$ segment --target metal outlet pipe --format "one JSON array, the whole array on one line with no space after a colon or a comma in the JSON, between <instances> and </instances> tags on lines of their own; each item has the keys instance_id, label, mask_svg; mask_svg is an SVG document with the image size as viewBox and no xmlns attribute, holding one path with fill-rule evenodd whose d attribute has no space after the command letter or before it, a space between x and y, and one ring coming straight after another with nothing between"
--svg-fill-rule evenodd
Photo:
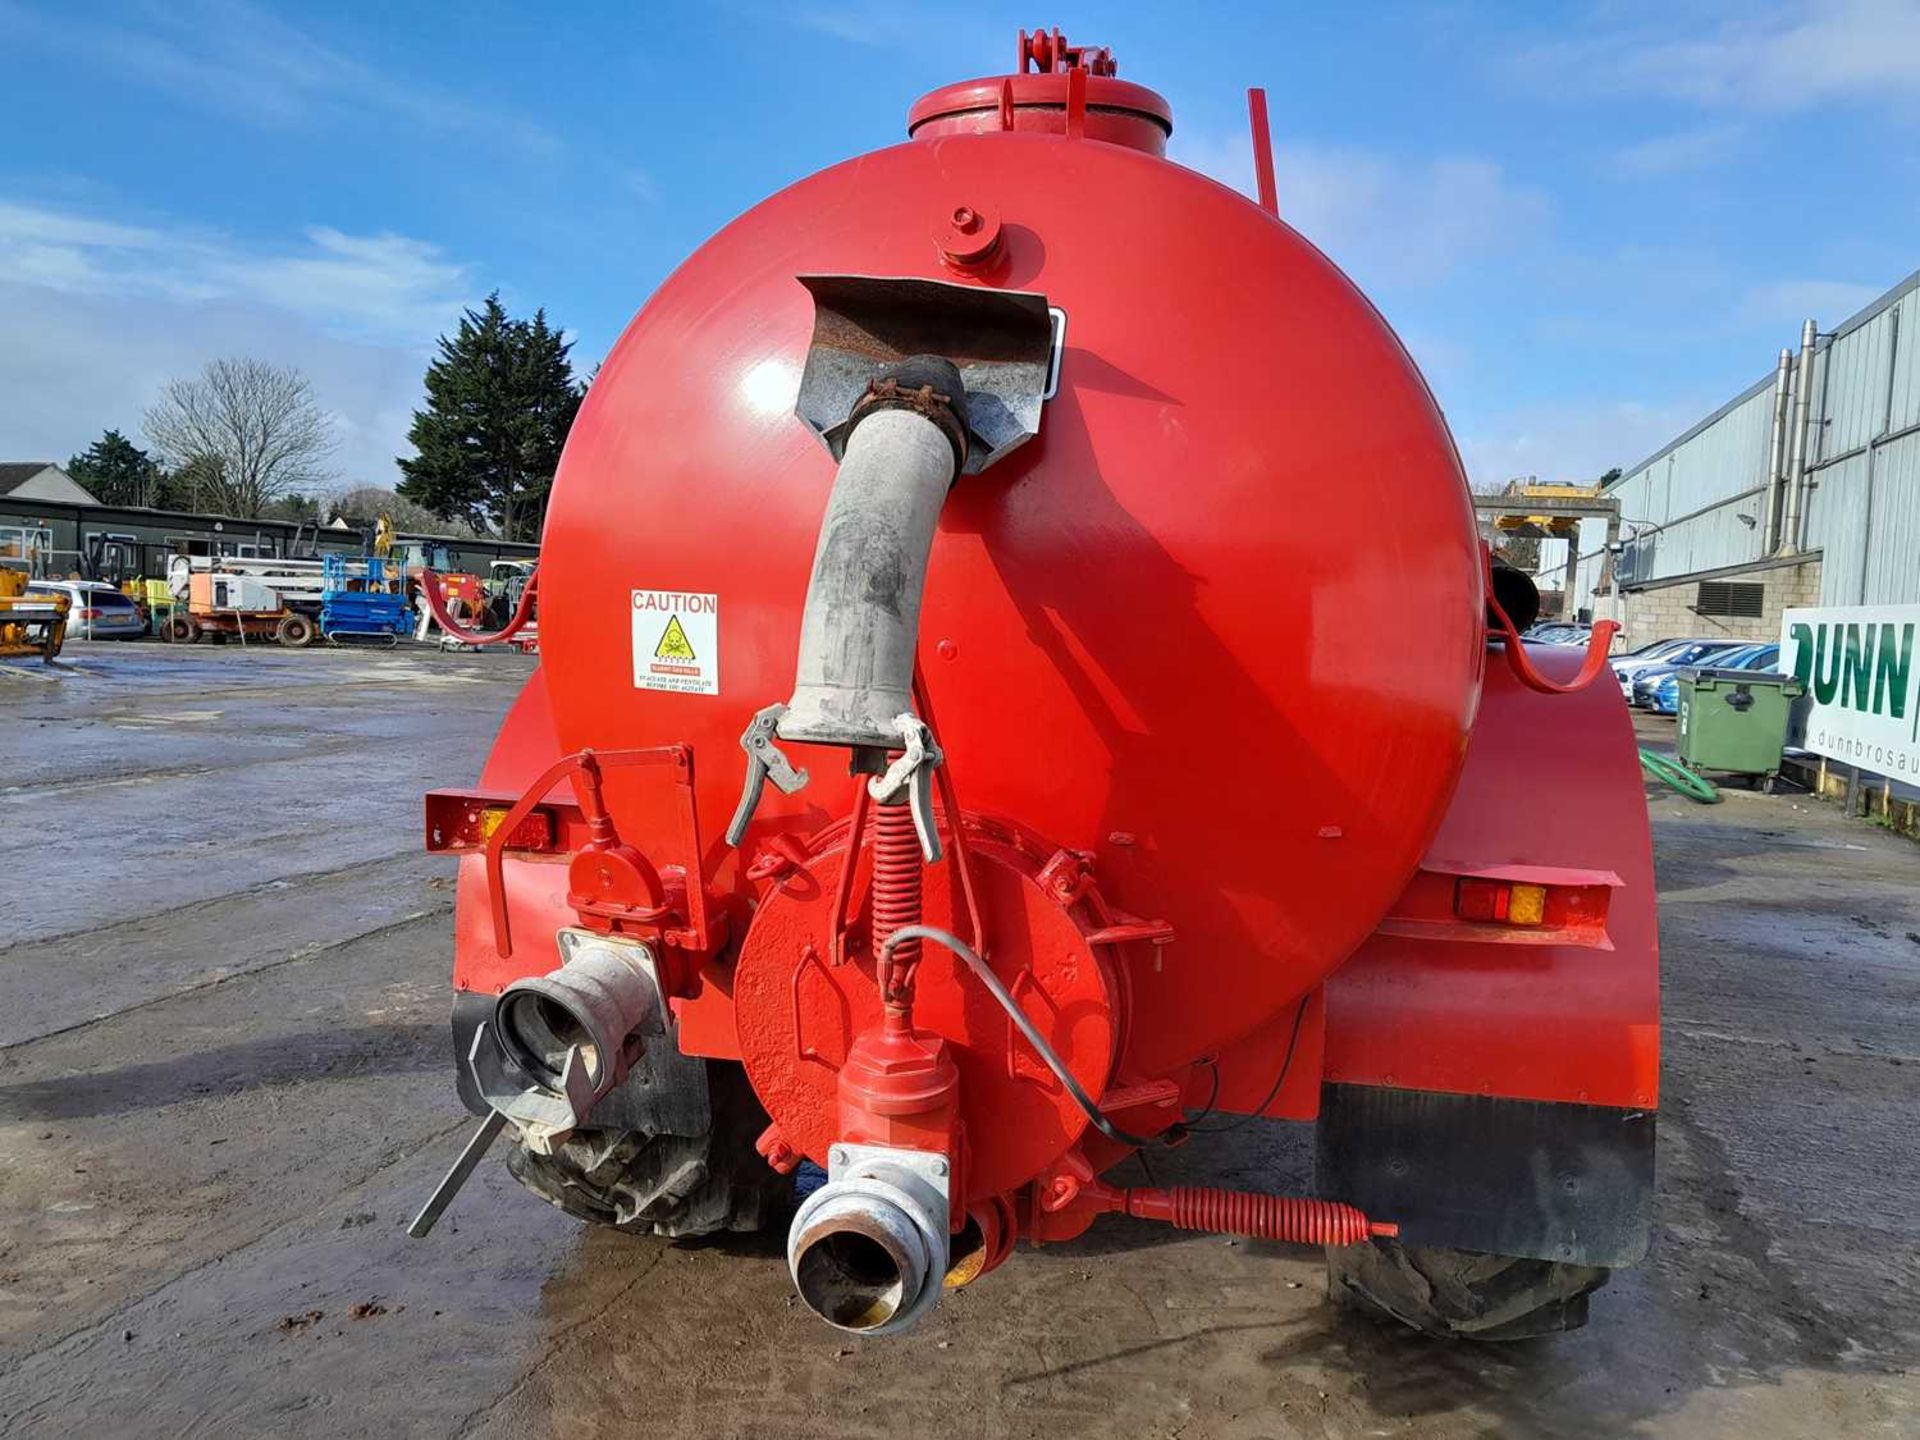
<instances>
[{"instance_id":1,"label":"metal outlet pipe","mask_svg":"<svg viewBox=\"0 0 1920 1440\"><path fill-rule=\"evenodd\" d=\"M1813 319L1804 321L1793 399L1793 427L1780 537L1782 554L1800 550L1804 524L1807 454L1811 418L1813 361L1817 342L1817 325Z\"/></svg>"},{"instance_id":2,"label":"metal outlet pipe","mask_svg":"<svg viewBox=\"0 0 1920 1440\"><path fill-rule=\"evenodd\" d=\"M935 525L960 462L955 435L964 436L963 388L957 370L948 362L919 357L896 368L913 371L901 383L927 381L945 401L922 407L869 402L849 435L822 523L803 615L793 696L777 730L783 739L860 747L899 748L898 716L914 711L911 689L923 591ZM940 414L948 404L962 416L956 428L952 413Z\"/></svg>"},{"instance_id":3,"label":"metal outlet pipe","mask_svg":"<svg viewBox=\"0 0 1920 1440\"><path fill-rule=\"evenodd\" d=\"M1783 346L1777 360L1769 449L1763 555L1773 555L1780 543L1784 485L1786 469L1788 429L1791 399L1792 353Z\"/></svg>"}]
</instances>

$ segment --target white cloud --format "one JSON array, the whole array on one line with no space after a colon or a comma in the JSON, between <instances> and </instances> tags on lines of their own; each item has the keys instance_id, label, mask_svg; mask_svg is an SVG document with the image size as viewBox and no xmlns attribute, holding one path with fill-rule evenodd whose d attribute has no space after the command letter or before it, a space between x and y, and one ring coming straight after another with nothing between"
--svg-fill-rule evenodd
<instances>
[{"instance_id":1,"label":"white cloud","mask_svg":"<svg viewBox=\"0 0 1920 1440\"><path fill-rule=\"evenodd\" d=\"M424 242L396 235L353 236L328 227L309 227L301 241L273 247L249 247L215 231L168 225L130 225L0 198L0 281L71 293L159 297L180 301L234 300L273 307L305 317L329 334L409 345L424 344L455 315L472 288L467 270Z\"/></svg>"},{"instance_id":2,"label":"white cloud","mask_svg":"<svg viewBox=\"0 0 1920 1440\"><path fill-rule=\"evenodd\" d=\"M1456 429L1456 438L1470 479L1476 487L1495 485L1520 476L1535 476L1544 481L1591 482L1611 467L1627 467L1643 459L1711 410L1712 401L1652 404L1632 400L1592 401L1527 406L1494 414Z\"/></svg>"},{"instance_id":3,"label":"white cloud","mask_svg":"<svg viewBox=\"0 0 1920 1440\"><path fill-rule=\"evenodd\" d=\"M329 121L372 112L437 132L478 136L536 151L550 151L558 145L551 133L500 105L475 105L415 79L396 77L324 43L247 0L176 0L142 9L138 19L120 23L93 18L74 7L56 13L30 8L16 0L0 0L0 34L15 52L29 49L81 58L92 69L108 72L196 105L262 125L279 126Z\"/></svg>"},{"instance_id":4,"label":"white cloud","mask_svg":"<svg viewBox=\"0 0 1920 1440\"><path fill-rule=\"evenodd\" d=\"M1806 318L1813 318L1825 330L1851 316L1880 295L1885 288L1845 281L1810 279L1778 281L1754 287L1743 298L1739 307L1741 315L1752 322L1786 329L1797 328Z\"/></svg>"},{"instance_id":5,"label":"white cloud","mask_svg":"<svg viewBox=\"0 0 1920 1440\"><path fill-rule=\"evenodd\" d=\"M111 426L137 437L142 413L168 378L195 373L210 359L240 353L301 368L335 419L340 444L333 461L342 479L392 485L433 338L452 324L473 289L469 271L424 242L392 234L357 236L321 226L279 245L252 246L215 232L163 224L129 225L27 203L0 201L0 311L8 320L8 344L0 348L0 459L66 459Z\"/></svg>"},{"instance_id":6,"label":"white cloud","mask_svg":"<svg viewBox=\"0 0 1920 1440\"><path fill-rule=\"evenodd\" d=\"M1401 160L1364 149L1285 140L1275 143L1276 182L1281 216L1365 285L1432 286L1470 263L1517 248L1546 228L1552 210L1544 191L1510 181L1497 163L1479 156L1449 156L1417 161ZM1182 135L1176 130L1171 157L1251 196L1256 193L1251 149L1245 139Z\"/></svg>"},{"instance_id":7,"label":"white cloud","mask_svg":"<svg viewBox=\"0 0 1920 1440\"><path fill-rule=\"evenodd\" d=\"M1829 102L1888 101L1909 107L1920 95L1920 0L1797 0L1767 5L1746 4L1704 16L1698 6L1666 6L1647 13L1659 17L1571 39L1526 47L1510 58L1511 70L1532 88L1547 94L1644 94L1732 111L1789 111Z\"/></svg>"},{"instance_id":8,"label":"white cloud","mask_svg":"<svg viewBox=\"0 0 1920 1440\"><path fill-rule=\"evenodd\" d=\"M1659 177L1708 169L1725 161L1738 151L1746 137L1745 128L1732 124L1711 124L1653 137L1617 149L1608 158L1608 167L1614 174L1632 178Z\"/></svg>"}]
</instances>

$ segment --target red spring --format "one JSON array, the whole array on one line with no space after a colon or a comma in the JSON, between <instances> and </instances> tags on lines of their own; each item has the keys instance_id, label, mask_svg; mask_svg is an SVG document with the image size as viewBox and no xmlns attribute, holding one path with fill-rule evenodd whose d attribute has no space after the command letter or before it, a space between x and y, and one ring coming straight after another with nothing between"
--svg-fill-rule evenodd
<instances>
[{"instance_id":1,"label":"red spring","mask_svg":"<svg viewBox=\"0 0 1920 1440\"><path fill-rule=\"evenodd\" d=\"M1182 1228L1308 1245L1352 1245L1374 1236L1397 1235L1398 1225L1372 1221L1356 1207L1334 1201L1195 1187L1176 1187L1169 1189L1134 1189L1127 1192L1126 1211L1136 1216L1161 1220Z\"/></svg>"},{"instance_id":2,"label":"red spring","mask_svg":"<svg viewBox=\"0 0 1920 1440\"><path fill-rule=\"evenodd\" d=\"M870 918L875 953L896 930L921 923L924 879L923 861L910 810L904 803L875 806ZM904 941L893 951L891 966L883 967L880 977L884 1000L890 1003L910 1003L913 971L921 955L922 942L917 938Z\"/></svg>"}]
</instances>

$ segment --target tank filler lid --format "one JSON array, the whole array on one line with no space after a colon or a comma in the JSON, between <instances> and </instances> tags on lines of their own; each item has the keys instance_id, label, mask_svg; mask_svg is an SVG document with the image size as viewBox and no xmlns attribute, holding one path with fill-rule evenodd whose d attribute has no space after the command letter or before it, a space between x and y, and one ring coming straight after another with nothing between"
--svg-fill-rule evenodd
<instances>
[{"instance_id":1,"label":"tank filler lid","mask_svg":"<svg viewBox=\"0 0 1920 1440\"><path fill-rule=\"evenodd\" d=\"M1058 29L1048 32L1019 32L1019 62L1015 74L956 82L924 95L909 112L908 135L915 137L1003 130L1068 134L1075 89L1083 95L1085 135L1162 156L1172 129L1172 110L1166 99L1150 89L1117 78L1117 62L1107 48L1070 45Z\"/></svg>"}]
</instances>

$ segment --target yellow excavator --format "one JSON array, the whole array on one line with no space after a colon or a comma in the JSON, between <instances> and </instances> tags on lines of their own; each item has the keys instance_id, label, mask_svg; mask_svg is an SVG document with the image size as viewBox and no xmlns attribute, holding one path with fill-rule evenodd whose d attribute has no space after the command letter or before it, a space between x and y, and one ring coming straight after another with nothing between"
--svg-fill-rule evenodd
<instances>
[{"instance_id":1,"label":"yellow excavator","mask_svg":"<svg viewBox=\"0 0 1920 1440\"><path fill-rule=\"evenodd\" d=\"M27 593L31 577L24 568L0 564L0 657L38 654L44 662L50 662L60 653L64 640L69 602L64 595L48 592L35 595Z\"/></svg>"}]
</instances>

